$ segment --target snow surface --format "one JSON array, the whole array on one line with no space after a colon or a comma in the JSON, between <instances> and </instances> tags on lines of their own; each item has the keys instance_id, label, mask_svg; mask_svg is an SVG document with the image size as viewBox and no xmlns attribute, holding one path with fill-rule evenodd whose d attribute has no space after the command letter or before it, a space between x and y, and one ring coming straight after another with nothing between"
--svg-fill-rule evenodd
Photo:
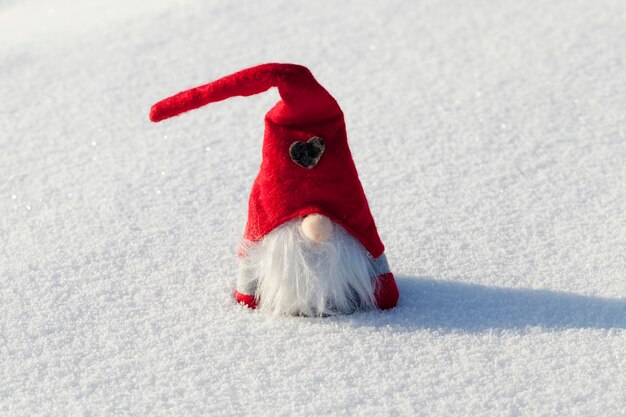
<instances>
[{"instance_id":1,"label":"snow surface","mask_svg":"<svg viewBox=\"0 0 626 417\"><path fill-rule=\"evenodd\" d=\"M626 4L623 0L332 1L79 1L1 0L0 17L0 416L68 415L443 416L624 416L626 409ZM397 309L328 319L270 318L235 305L231 298L237 266L234 253L245 223L248 193L260 161L263 115L277 99L277 92L226 101L157 125L147 119L150 105L161 98L248 66L269 61L306 64L344 108L353 154L402 294Z\"/></svg>"}]
</instances>

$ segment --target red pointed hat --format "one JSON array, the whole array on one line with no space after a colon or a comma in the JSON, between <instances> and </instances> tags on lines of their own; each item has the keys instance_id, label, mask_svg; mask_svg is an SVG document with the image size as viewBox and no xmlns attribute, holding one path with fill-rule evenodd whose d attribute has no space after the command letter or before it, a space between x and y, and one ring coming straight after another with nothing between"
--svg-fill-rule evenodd
<instances>
[{"instance_id":1,"label":"red pointed hat","mask_svg":"<svg viewBox=\"0 0 626 417\"><path fill-rule=\"evenodd\" d=\"M278 88L281 99L266 115L261 168L252 188L249 203L249 213L244 238L256 242L278 226L296 217L316 213L323 214L342 226L360 242L375 259L384 251L349 149L343 114L337 102L315 79L307 68L299 65L271 63L246 69L199 87L184 91L157 103L150 110L150 120L157 122L205 105L235 96L249 96L263 92L272 87Z\"/></svg>"}]
</instances>

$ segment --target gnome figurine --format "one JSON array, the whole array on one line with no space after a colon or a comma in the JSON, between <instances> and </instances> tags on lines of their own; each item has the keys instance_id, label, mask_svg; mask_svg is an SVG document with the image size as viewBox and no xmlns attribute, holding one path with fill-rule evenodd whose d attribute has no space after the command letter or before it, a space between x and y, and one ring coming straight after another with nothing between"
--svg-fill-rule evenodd
<instances>
[{"instance_id":1,"label":"gnome figurine","mask_svg":"<svg viewBox=\"0 0 626 417\"><path fill-rule=\"evenodd\" d=\"M157 122L203 106L235 96L251 96L277 86L281 99L265 116L265 129L260 170L251 191L247 224L238 255L240 266L234 297L238 302L273 314L315 316L349 314L359 309L375 308L390 309L396 305L399 294L349 149L343 113L337 102L315 79L308 69L300 65L270 63L246 69L202 86L181 92L157 103L151 108L150 119Z\"/></svg>"}]
</instances>

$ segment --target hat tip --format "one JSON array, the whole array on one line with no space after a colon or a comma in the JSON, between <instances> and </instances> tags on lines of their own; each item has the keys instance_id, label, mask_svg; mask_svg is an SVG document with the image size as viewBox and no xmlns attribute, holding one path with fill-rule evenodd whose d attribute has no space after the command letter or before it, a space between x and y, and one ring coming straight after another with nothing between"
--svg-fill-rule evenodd
<instances>
[{"instance_id":1,"label":"hat tip","mask_svg":"<svg viewBox=\"0 0 626 417\"><path fill-rule=\"evenodd\" d=\"M158 105L153 105L151 108L149 115L149 119L153 122L158 122L162 121L165 117L162 115L157 106Z\"/></svg>"}]
</instances>

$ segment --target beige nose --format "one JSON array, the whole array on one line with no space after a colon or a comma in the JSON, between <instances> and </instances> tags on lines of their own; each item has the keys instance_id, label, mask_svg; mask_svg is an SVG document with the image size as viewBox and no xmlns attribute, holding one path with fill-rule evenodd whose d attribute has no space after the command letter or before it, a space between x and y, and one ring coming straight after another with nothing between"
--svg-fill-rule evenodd
<instances>
[{"instance_id":1,"label":"beige nose","mask_svg":"<svg viewBox=\"0 0 626 417\"><path fill-rule=\"evenodd\" d=\"M302 233L309 239L317 243L322 243L328 241L332 234L333 230L333 224L329 218L319 214L312 214L305 217L302 221Z\"/></svg>"}]
</instances>

